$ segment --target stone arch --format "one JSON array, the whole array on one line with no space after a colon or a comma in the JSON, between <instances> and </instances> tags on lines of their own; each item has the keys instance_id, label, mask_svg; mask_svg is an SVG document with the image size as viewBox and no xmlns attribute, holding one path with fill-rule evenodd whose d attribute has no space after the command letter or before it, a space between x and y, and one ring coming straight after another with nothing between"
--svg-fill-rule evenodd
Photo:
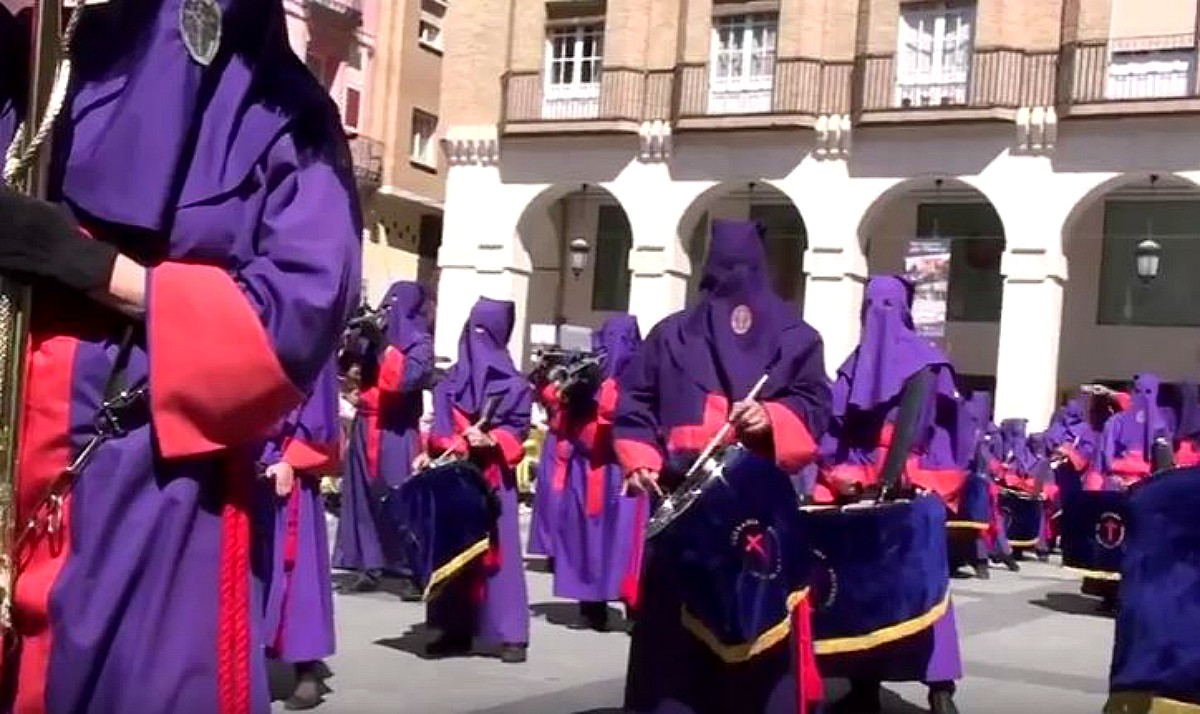
<instances>
[{"instance_id":1,"label":"stone arch","mask_svg":"<svg viewBox=\"0 0 1200 714\"><path fill-rule=\"evenodd\" d=\"M1165 379L1193 379L1200 370L1200 345L1193 337L1200 323L1200 289L1191 288L1200 269L1200 187L1192 174L1144 171L1101 175L1079 187L1079 196L1064 215L1060 243L1071 274L1064 293L1058 369L1060 390L1071 393L1079 384L1097 381L1114 383L1129 380L1136 371L1155 371ZM1149 237L1161 245L1160 272L1154 280L1142 281L1136 271L1136 245Z\"/></svg>"},{"instance_id":2,"label":"stone arch","mask_svg":"<svg viewBox=\"0 0 1200 714\"><path fill-rule=\"evenodd\" d=\"M764 179L752 181L728 181L716 183L699 193L684 210L678 223L677 232L681 250L689 267L688 301L696 292L707 248L711 222L715 218L746 218L760 221L767 230L767 252L771 270L772 285L778 295L794 302L802 309L805 288L804 253L808 245L807 226L796 202L783 190L772 181Z\"/></svg>"},{"instance_id":3,"label":"stone arch","mask_svg":"<svg viewBox=\"0 0 1200 714\"><path fill-rule=\"evenodd\" d=\"M935 336L956 366L964 390L994 391L1003 285L1000 265L1006 242L1005 225L994 201L972 180L960 177L934 174L902 180L881 191L867 206L858 225L858 239L870 274L902 273L920 269L917 264L941 263L940 274L925 286L934 304L944 300L945 310L941 335ZM927 312L923 316L919 305L914 315L919 327L936 328L937 314ZM929 254L923 262L917 256L922 245Z\"/></svg>"},{"instance_id":4,"label":"stone arch","mask_svg":"<svg viewBox=\"0 0 1200 714\"><path fill-rule=\"evenodd\" d=\"M527 276L524 290L514 291L525 300L518 310L518 327L523 330L522 354L529 355L530 326L568 323L596 328L609 314L627 311L630 287L628 264L633 235L629 211L614 192L601 183L562 183L546 186L530 198L516 219L513 263ZM570 242L582 238L589 246L587 265L576 275L570 268Z\"/></svg>"}]
</instances>

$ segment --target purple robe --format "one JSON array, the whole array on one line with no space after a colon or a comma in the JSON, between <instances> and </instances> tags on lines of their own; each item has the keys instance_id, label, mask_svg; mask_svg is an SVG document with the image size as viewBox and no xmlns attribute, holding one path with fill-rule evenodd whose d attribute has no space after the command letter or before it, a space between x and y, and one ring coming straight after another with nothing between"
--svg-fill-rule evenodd
<instances>
[{"instance_id":1,"label":"purple robe","mask_svg":"<svg viewBox=\"0 0 1200 714\"><path fill-rule=\"evenodd\" d=\"M73 210L86 230L148 265L144 336L135 338L124 377L126 385L148 384L149 419L128 423L129 432L100 446L68 496L64 531L29 542L16 594L15 626L22 640L14 712L61 714L166 713L186 710L238 714L269 711L265 663L255 644L262 641L262 608L251 571L250 514L257 458L263 442L304 396L330 359L343 324L357 300L361 271L360 217L343 133L334 106L287 44L280 0L216 0L225 17L221 56L207 68L190 59L179 33L180 0L121 1L87 9L75 41L75 78L54 144L59 172L49 191ZM35 288L17 491L18 519L35 518L48 485L89 437L127 320L79 295Z\"/></svg>"},{"instance_id":2,"label":"purple robe","mask_svg":"<svg viewBox=\"0 0 1200 714\"><path fill-rule=\"evenodd\" d=\"M828 420L830 396L820 335L800 318L795 308L773 294L769 286L760 225L743 221L715 221L698 304L666 318L653 329L622 376L614 429L616 454L627 474L641 468L660 473L668 490L726 420L730 405L745 398L764 372L770 375L758 399L770 416L772 432L744 443L747 448L777 462L785 473L796 473L816 457L816 443ZM728 664L687 630L681 622L681 587L671 562L655 552L652 541L647 544L638 615L633 632L626 688L626 710L641 713L728 711L778 714L798 711L796 671L799 664L806 700L819 697L820 682L811 683L811 649L805 642L785 641L742 663ZM807 621L808 603L802 601L796 618Z\"/></svg>"},{"instance_id":3,"label":"purple robe","mask_svg":"<svg viewBox=\"0 0 1200 714\"><path fill-rule=\"evenodd\" d=\"M529 431L532 394L526 379L515 367L506 347L514 325L515 307L512 302L480 298L470 313L459 342L458 359L434 390L434 422L428 443L435 456L448 449L466 453L483 469L485 476L498 492L501 510L488 552L470 563L438 592L428 607L427 618L429 626L452 635L475 636L485 645L529 643L529 609L520 542L518 503L514 469L524 456L523 442ZM467 449L462 433L478 421L489 403L494 407L486 431L497 443L492 449Z\"/></svg>"},{"instance_id":4,"label":"purple robe","mask_svg":"<svg viewBox=\"0 0 1200 714\"><path fill-rule=\"evenodd\" d=\"M636 602L640 550L648 504L644 496L622 495L623 474L612 450L612 419L618 396L616 379L635 353L641 340L636 320L627 314L609 318L595 337L597 353L603 354L603 381L591 407L582 412L569 414L561 409L552 385L542 392L552 423L551 433L556 443L565 445L565 454L554 453L550 485L554 490L553 513L547 520L552 524L550 552L555 556L554 594L558 597L587 602L603 602L623 599L630 604Z\"/></svg>"},{"instance_id":5,"label":"purple robe","mask_svg":"<svg viewBox=\"0 0 1200 714\"><path fill-rule=\"evenodd\" d=\"M334 614L327 529L323 499L320 492L320 478L337 472L340 431L337 410L338 388L335 370L332 363L319 377L305 403L291 414L277 435L267 443L261 462L264 467L283 461L292 466L297 476L290 497L281 498L276 495L273 482L264 480L260 489L264 507L261 511L261 532L270 572L264 610L263 645L271 657L290 663L319 661L335 652Z\"/></svg>"},{"instance_id":6,"label":"purple robe","mask_svg":"<svg viewBox=\"0 0 1200 714\"><path fill-rule=\"evenodd\" d=\"M377 347L365 345L365 354L357 355L364 376L357 411L352 425L343 477L342 500L333 560L334 567L355 570L374 570L398 567L400 530L390 522L382 501L387 489L400 487L411 474L411 465L420 448L419 423L423 407L422 392L433 371L433 350L431 332L425 316L426 296L424 288L416 282L396 282L390 287L380 306L387 310L386 327L383 343Z\"/></svg>"}]
</instances>

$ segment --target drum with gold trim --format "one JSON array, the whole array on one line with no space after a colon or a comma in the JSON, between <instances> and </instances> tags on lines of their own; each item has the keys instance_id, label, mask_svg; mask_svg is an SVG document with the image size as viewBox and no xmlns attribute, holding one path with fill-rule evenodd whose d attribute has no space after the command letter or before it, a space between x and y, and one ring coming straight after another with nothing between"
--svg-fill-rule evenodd
<instances>
[{"instance_id":1,"label":"drum with gold trim","mask_svg":"<svg viewBox=\"0 0 1200 714\"><path fill-rule=\"evenodd\" d=\"M1011 547L1018 549L1033 548L1037 546L1042 534L1046 508L1044 498L1013 489L1001 488L999 495L999 508Z\"/></svg>"},{"instance_id":2,"label":"drum with gold trim","mask_svg":"<svg viewBox=\"0 0 1200 714\"><path fill-rule=\"evenodd\" d=\"M1088 577L1100 580L1120 580L1129 515L1129 495L1124 491L1078 491L1065 496L1060 522L1063 565Z\"/></svg>"}]
</instances>

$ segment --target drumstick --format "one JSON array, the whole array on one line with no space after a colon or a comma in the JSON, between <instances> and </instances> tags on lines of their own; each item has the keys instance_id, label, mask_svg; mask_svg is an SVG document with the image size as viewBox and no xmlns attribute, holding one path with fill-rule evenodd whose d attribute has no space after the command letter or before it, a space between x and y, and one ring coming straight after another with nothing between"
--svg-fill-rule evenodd
<instances>
[{"instance_id":1,"label":"drumstick","mask_svg":"<svg viewBox=\"0 0 1200 714\"><path fill-rule=\"evenodd\" d=\"M498 402L498 396L493 396L488 398L480 417L478 421L469 428L479 430L486 426L490 421L493 415ZM458 433L450 446L445 449L438 457L430 462L430 465L438 464L444 459L452 454L461 442L465 441L465 435ZM428 464L425 468L429 468Z\"/></svg>"},{"instance_id":2,"label":"drumstick","mask_svg":"<svg viewBox=\"0 0 1200 714\"><path fill-rule=\"evenodd\" d=\"M713 453L727 437L734 424L731 419L727 419L720 429L708 443L684 476L685 480L690 479L712 455ZM754 385L743 401L755 401L764 387L769 377L769 373L764 373Z\"/></svg>"}]
</instances>

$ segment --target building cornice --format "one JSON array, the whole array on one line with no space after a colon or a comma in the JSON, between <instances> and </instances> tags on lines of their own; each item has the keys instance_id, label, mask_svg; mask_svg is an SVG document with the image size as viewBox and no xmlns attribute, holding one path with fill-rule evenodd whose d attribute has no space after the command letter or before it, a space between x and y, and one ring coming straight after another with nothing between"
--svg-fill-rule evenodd
<instances>
[{"instance_id":1,"label":"building cornice","mask_svg":"<svg viewBox=\"0 0 1200 714\"><path fill-rule=\"evenodd\" d=\"M495 125L483 125L481 126L459 126L448 129L442 143L448 161L451 166L475 165L482 166L492 166L499 163L500 153L499 132Z\"/></svg>"}]
</instances>

